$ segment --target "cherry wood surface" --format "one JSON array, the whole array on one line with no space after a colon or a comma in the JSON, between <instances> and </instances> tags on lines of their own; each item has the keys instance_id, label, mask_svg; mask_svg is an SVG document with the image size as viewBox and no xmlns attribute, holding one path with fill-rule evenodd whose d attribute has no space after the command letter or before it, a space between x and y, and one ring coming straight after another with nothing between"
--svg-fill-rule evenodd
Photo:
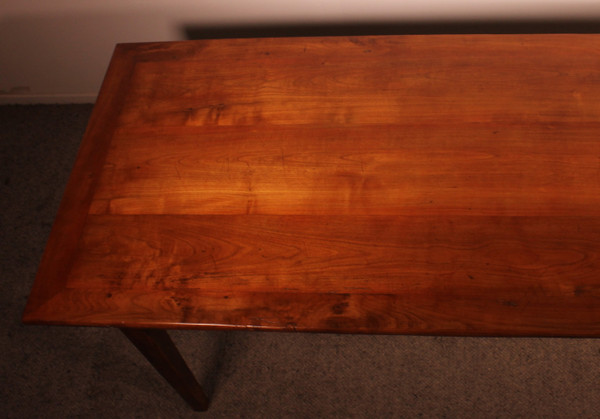
<instances>
[{"instance_id":1,"label":"cherry wood surface","mask_svg":"<svg viewBox=\"0 0 600 419\"><path fill-rule=\"evenodd\" d=\"M23 319L30 323L156 328L240 329L469 335L599 336L600 328L600 35L442 35L221 40L117 45L39 269Z\"/></svg>"}]
</instances>

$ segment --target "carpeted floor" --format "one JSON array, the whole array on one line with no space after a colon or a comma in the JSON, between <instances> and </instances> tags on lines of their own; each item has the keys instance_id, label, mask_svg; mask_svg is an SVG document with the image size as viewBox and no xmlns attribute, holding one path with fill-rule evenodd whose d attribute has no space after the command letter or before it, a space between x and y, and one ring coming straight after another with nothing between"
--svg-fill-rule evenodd
<instances>
[{"instance_id":1,"label":"carpeted floor","mask_svg":"<svg viewBox=\"0 0 600 419\"><path fill-rule=\"evenodd\" d=\"M92 108L88 105L0 106L0 279L0 416L9 418L56 417L128 418L132 417L315 418L449 417L454 418L523 417L600 418L600 340L580 339L406 337L244 332L172 332L173 337L189 365L213 396L208 413L193 413L117 329L22 326L20 319L69 172Z\"/></svg>"}]
</instances>

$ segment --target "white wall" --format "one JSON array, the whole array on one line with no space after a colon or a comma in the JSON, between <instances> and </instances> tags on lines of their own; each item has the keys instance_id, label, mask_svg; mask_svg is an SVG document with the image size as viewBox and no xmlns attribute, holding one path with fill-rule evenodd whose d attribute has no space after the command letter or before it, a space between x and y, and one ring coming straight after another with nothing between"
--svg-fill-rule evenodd
<instances>
[{"instance_id":1,"label":"white wall","mask_svg":"<svg viewBox=\"0 0 600 419\"><path fill-rule=\"evenodd\" d=\"M84 0L0 0L0 103L27 103L90 102L94 101L115 44L121 42L157 41L185 39L184 26L258 24L360 22L369 23L397 21L408 21L486 19L600 19L600 0Z\"/></svg>"}]
</instances>

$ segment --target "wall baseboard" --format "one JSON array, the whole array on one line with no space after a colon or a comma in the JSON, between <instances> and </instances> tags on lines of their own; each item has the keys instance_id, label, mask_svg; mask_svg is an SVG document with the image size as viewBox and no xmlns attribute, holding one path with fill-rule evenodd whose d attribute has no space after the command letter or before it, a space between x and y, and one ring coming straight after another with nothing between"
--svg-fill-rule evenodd
<instances>
[{"instance_id":1,"label":"wall baseboard","mask_svg":"<svg viewBox=\"0 0 600 419\"><path fill-rule=\"evenodd\" d=\"M87 94L56 94L46 95L24 94L0 94L0 105L17 104L58 104L81 103L95 103L97 96L94 92Z\"/></svg>"}]
</instances>

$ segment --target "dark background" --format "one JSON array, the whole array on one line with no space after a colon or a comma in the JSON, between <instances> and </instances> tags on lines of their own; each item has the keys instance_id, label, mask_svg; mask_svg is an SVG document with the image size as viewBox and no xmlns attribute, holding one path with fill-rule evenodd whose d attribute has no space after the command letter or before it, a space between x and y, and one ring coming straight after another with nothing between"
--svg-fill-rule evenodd
<instances>
[{"instance_id":1,"label":"dark background","mask_svg":"<svg viewBox=\"0 0 600 419\"><path fill-rule=\"evenodd\" d=\"M547 33L600 33L600 21L592 19L570 19L549 21L532 19L512 20L479 20L447 21L424 21L420 22L396 21L368 23L360 22L305 24L278 24L262 25L202 26L191 24L181 26L186 39L239 38L274 37L327 36L398 35L457 34L524 34Z\"/></svg>"}]
</instances>

